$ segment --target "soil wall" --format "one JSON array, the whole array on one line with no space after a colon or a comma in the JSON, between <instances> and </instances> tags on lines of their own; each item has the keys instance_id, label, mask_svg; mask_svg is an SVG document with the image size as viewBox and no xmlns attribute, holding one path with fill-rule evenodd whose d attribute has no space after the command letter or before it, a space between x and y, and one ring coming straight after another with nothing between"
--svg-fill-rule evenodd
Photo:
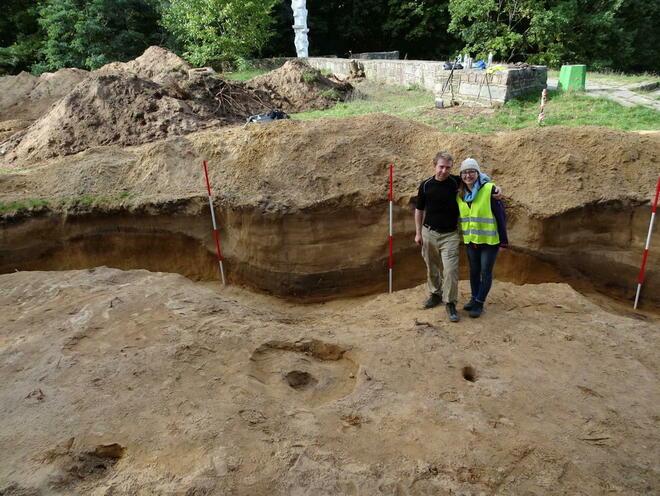
<instances>
[{"instance_id":1,"label":"soil wall","mask_svg":"<svg viewBox=\"0 0 660 496\"><path fill-rule=\"evenodd\" d=\"M366 294L386 290L387 238L387 211L384 204L360 209L346 207L342 209L322 207L288 214L263 212L252 209L218 209L217 213L228 279L231 283L244 285L287 298L310 300ZM66 270L102 266L179 273L194 280L214 280L218 276L208 210L200 200L179 203L176 211L138 213L119 210L111 212L94 211L67 217L52 213L7 225L3 230L0 252L0 273L21 270ZM496 278L521 284L586 279L596 286L624 297L633 296L642 240L635 235L646 221L647 207L615 204L571 212L547 219L511 218L510 233L517 240L513 249L503 250L496 266ZM418 248L413 244L414 226L411 206L395 208L395 256L394 287L400 289L415 286L425 279L425 270ZM660 302L660 256L652 252L644 290L645 298ZM467 278L467 264L463 255L462 277ZM611 229L616 225L628 228Z\"/></svg>"}]
</instances>

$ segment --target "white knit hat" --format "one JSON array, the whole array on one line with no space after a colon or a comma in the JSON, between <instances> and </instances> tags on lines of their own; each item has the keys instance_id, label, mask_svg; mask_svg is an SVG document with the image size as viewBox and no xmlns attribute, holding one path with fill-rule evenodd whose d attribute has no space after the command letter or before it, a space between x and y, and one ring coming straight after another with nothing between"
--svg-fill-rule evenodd
<instances>
[{"instance_id":1,"label":"white knit hat","mask_svg":"<svg viewBox=\"0 0 660 496\"><path fill-rule=\"evenodd\" d=\"M475 170L479 173L481 173L480 167L477 161L473 158L467 158L461 163L459 171L459 174L467 170Z\"/></svg>"}]
</instances>

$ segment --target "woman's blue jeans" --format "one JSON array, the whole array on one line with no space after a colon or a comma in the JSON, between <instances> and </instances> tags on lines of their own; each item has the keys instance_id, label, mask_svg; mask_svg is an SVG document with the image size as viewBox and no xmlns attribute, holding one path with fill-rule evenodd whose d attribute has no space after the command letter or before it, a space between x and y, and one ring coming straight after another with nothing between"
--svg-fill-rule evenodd
<instances>
[{"instance_id":1,"label":"woman's blue jeans","mask_svg":"<svg viewBox=\"0 0 660 496\"><path fill-rule=\"evenodd\" d=\"M493 269L499 249L499 245L475 244L467 244L467 252L470 270L470 282L473 299L479 302L484 303L492 285L493 275Z\"/></svg>"}]
</instances>

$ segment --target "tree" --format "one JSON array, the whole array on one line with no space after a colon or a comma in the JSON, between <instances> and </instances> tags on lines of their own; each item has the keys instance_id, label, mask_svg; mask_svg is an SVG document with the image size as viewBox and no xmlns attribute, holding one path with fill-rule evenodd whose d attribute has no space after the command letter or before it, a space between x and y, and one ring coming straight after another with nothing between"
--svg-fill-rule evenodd
<instances>
[{"instance_id":1,"label":"tree","mask_svg":"<svg viewBox=\"0 0 660 496\"><path fill-rule=\"evenodd\" d=\"M227 61L234 61L254 55L264 46L272 34L270 29L272 21L270 13L277 0L173 0L163 16L162 23L166 28L184 48L184 56L194 65L205 65L221 63Z\"/></svg>"},{"instance_id":2,"label":"tree","mask_svg":"<svg viewBox=\"0 0 660 496\"><path fill-rule=\"evenodd\" d=\"M544 7L542 0L449 0L449 10L451 17L449 31L458 35L466 43L465 50L479 58L486 58L489 52L493 52L499 59L510 61L520 55L528 53L530 46L528 34L534 16L543 11Z\"/></svg>"},{"instance_id":3,"label":"tree","mask_svg":"<svg viewBox=\"0 0 660 496\"><path fill-rule=\"evenodd\" d=\"M621 51L616 46L611 49L614 62L614 67L620 70L649 71L657 73L660 69L660 29L660 3L656 0L625 0L618 12L616 17L618 21L630 47L629 51Z\"/></svg>"},{"instance_id":4,"label":"tree","mask_svg":"<svg viewBox=\"0 0 660 496\"><path fill-rule=\"evenodd\" d=\"M8 0L3 7L3 14L0 18L0 75L7 73L13 74L24 70L28 70L36 60L42 39L42 34L39 28L37 3L29 0Z\"/></svg>"},{"instance_id":5,"label":"tree","mask_svg":"<svg viewBox=\"0 0 660 496\"><path fill-rule=\"evenodd\" d=\"M152 0L46 0L40 11L39 22L45 33L45 39L40 50L41 62L34 67L35 71L54 70L64 67L76 67L90 69L95 69L109 62L130 60L143 52L149 45L160 42L161 34L158 22L159 14L156 3Z\"/></svg>"},{"instance_id":6,"label":"tree","mask_svg":"<svg viewBox=\"0 0 660 496\"><path fill-rule=\"evenodd\" d=\"M438 59L448 58L451 54L460 48L459 40L447 33L450 21L449 9L449 0L411 0L407 1L389 0L388 5L388 15L383 27L385 37L393 41L395 46L402 54L406 54L409 58Z\"/></svg>"},{"instance_id":7,"label":"tree","mask_svg":"<svg viewBox=\"0 0 660 496\"><path fill-rule=\"evenodd\" d=\"M293 13L290 0L279 0L276 4L273 10L272 36L269 41L263 48L261 52L261 56L266 57L280 57L285 56L292 57L296 56L296 52L294 42L294 33L292 26L294 22Z\"/></svg>"},{"instance_id":8,"label":"tree","mask_svg":"<svg viewBox=\"0 0 660 496\"><path fill-rule=\"evenodd\" d=\"M350 53L374 51L399 50L402 56L410 58L439 58L450 53L459 48L459 40L446 32L449 23L448 0L307 0L309 34L310 40L310 53L315 56L326 55L346 56ZM276 28L273 45L285 47L280 53L293 46L292 18L290 12L290 0L280 0L277 11ZM269 48L268 55L273 53Z\"/></svg>"},{"instance_id":9,"label":"tree","mask_svg":"<svg viewBox=\"0 0 660 496\"><path fill-rule=\"evenodd\" d=\"M660 4L652 0L450 0L449 10L452 18L449 30L457 33L466 44L465 50L478 57L485 57L490 50L503 60L517 59L554 66L569 63L584 63L595 69L611 68L621 70L631 69L657 71L660 62L658 48L659 37L657 27L660 22Z\"/></svg>"},{"instance_id":10,"label":"tree","mask_svg":"<svg viewBox=\"0 0 660 496\"><path fill-rule=\"evenodd\" d=\"M595 1L579 0L557 0L549 2L544 10L537 13L531 24L530 39L537 52L530 60L556 66L565 63L587 63L594 68L612 67L616 65L613 54L617 51L630 55L631 45L630 41L617 17L622 5L622 0L599 0Z\"/></svg>"}]
</instances>

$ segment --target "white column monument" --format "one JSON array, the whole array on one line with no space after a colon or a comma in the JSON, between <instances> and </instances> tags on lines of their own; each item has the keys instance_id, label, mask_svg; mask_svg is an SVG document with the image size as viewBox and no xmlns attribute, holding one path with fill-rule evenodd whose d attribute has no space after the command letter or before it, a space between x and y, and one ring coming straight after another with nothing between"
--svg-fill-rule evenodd
<instances>
[{"instance_id":1,"label":"white column monument","mask_svg":"<svg viewBox=\"0 0 660 496\"><path fill-rule=\"evenodd\" d=\"M307 27L307 17L306 0L292 0L291 5L294 18L294 23L293 27L295 34L294 42L298 58L308 58L308 49L309 45L307 35L309 31Z\"/></svg>"}]
</instances>

